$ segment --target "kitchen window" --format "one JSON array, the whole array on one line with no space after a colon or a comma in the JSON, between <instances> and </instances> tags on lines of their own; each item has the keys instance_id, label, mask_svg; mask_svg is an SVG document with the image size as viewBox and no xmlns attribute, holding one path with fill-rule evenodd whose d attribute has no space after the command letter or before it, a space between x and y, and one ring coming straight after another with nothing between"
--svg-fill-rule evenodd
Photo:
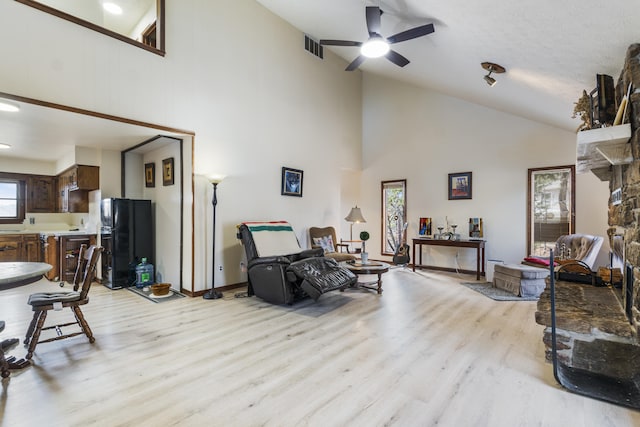
<instances>
[{"instance_id":1,"label":"kitchen window","mask_svg":"<svg viewBox=\"0 0 640 427\"><path fill-rule=\"evenodd\" d=\"M11 224L22 223L25 218L25 205L24 201L25 187L24 181L13 179L0 178L0 224Z\"/></svg>"}]
</instances>

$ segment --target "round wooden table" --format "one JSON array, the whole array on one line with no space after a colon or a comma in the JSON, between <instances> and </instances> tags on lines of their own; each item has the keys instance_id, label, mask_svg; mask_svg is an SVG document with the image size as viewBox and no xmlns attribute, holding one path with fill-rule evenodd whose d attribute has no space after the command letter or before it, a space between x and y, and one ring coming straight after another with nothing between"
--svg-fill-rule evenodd
<instances>
[{"instance_id":1,"label":"round wooden table","mask_svg":"<svg viewBox=\"0 0 640 427\"><path fill-rule=\"evenodd\" d=\"M0 262L0 289L6 289L31 283L38 280L47 272L53 268L50 264L37 262Z\"/></svg>"},{"instance_id":2,"label":"round wooden table","mask_svg":"<svg viewBox=\"0 0 640 427\"><path fill-rule=\"evenodd\" d=\"M353 286L374 290L376 290L378 294L382 294L382 282L381 278L382 274L389 271L390 265L383 262L371 261L366 264L362 264L360 260L356 260L352 262L347 261L339 263L341 266L349 270L358 276L363 275L377 275L378 277L377 281L367 282L359 282ZM377 286L372 286L370 285L377 284Z\"/></svg>"}]
</instances>

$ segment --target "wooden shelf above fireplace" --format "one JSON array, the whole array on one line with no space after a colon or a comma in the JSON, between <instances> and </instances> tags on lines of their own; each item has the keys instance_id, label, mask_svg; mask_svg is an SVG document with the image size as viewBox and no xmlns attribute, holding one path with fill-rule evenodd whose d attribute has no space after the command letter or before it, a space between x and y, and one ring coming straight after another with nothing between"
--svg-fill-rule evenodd
<instances>
[{"instance_id":1,"label":"wooden shelf above fireplace","mask_svg":"<svg viewBox=\"0 0 640 427\"><path fill-rule=\"evenodd\" d=\"M595 129L578 132L577 136L576 157L576 173L585 173L591 171L603 181L608 180L608 174L602 172L609 170L609 165L614 165L627 164L632 162L633 158L630 147L629 140L631 136L631 128L630 124L625 124L621 125Z\"/></svg>"}]
</instances>

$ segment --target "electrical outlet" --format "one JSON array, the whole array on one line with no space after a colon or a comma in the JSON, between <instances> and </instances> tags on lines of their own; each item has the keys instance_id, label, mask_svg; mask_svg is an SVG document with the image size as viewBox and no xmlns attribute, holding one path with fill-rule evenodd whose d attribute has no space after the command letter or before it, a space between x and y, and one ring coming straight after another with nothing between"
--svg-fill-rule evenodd
<instances>
[{"instance_id":1,"label":"electrical outlet","mask_svg":"<svg viewBox=\"0 0 640 427\"><path fill-rule=\"evenodd\" d=\"M219 271L223 271L223 266L221 265L219 265Z\"/></svg>"},{"instance_id":2,"label":"electrical outlet","mask_svg":"<svg viewBox=\"0 0 640 427\"><path fill-rule=\"evenodd\" d=\"M30 225L34 225L35 223L35 218L33 217L29 217L29 223Z\"/></svg>"}]
</instances>

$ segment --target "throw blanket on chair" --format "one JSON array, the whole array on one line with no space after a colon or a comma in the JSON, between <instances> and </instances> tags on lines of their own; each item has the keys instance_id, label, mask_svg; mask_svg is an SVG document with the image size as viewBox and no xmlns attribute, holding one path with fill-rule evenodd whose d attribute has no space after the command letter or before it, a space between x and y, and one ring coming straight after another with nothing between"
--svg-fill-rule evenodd
<instances>
[{"instance_id":1,"label":"throw blanket on chair","mask_svg":"<svg viewBox=\"0 0 640 427\"><path fill-rule=\"evenodd\" d=\"M290 224L285 221L271 221L267 222L243 222L251 232L257 253L259 257L279 256L293 254L300 252L301 248L294 232Z\"/></svg>"}]
</instances>

